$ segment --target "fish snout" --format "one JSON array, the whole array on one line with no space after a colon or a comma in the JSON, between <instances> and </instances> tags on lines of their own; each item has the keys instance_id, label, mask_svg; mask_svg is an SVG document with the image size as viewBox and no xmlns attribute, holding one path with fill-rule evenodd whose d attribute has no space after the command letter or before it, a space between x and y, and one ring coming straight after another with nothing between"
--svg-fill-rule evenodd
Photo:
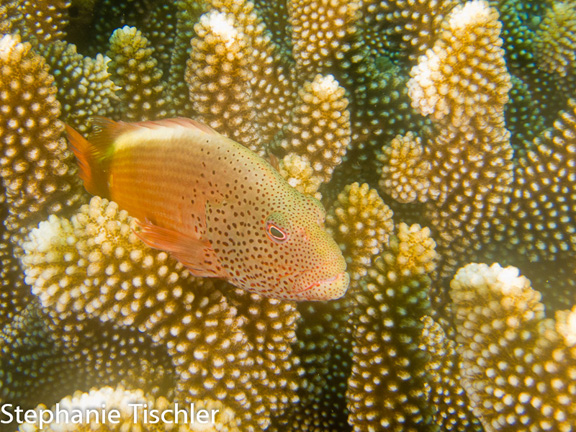
<instances>
[{"instance_id":1,"label":"fish snout","mask_svg":"<svg viewBox=\"0 0 576 432\"><path fill-rule=\"evenodd\" d=\"M345 270L328 277L319 276L317 271L312 271L312 277L306 277L301 279L298 284L300 287L294 293L295 300L323 301L337 299L343 296L346 292L349 286L350 278Z\"/></svg>"}]
</instances>

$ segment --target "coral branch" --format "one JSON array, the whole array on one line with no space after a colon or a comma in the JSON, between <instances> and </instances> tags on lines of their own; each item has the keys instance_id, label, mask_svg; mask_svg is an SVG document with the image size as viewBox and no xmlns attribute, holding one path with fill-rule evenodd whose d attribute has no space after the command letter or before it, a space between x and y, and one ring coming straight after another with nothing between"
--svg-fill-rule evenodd
<instances>
[{"instance_id":1,"label":"coral branch","mask_svg":"<svg viewBox=\"0 0 576 432\"><path fill-rule=\"evenodd\" d=\"M166 102L163 95L165 84L161 81L162 71L158 66L158 62L154 57L154 50L147 39L135 28L126 26L115 31L110 38L110 49L106 55L111 59L107 69L111 72L111 79L119 87L118 94L121 103L117 107L118 114L127 120L136 121L166 117L167 113L165 106Z\"/></svg>"},{"instance_id":2,"label":"coral branch","mask_svg":"<svg viewBox=\"0 0 576 432\"><path fill-rule=\"evenodd\" d=\"M56 88L53 84L54 79L48 72L44 59L33 52L29 43L21 43L19 37L7 35L0 38L0 99L3 108L0 112L0 140L3 156L0 161L1 174L9 210L9 214L4 222L5 227L11 232L14 245L26 235L29 229L50 214L59 214L66 210L78 206L82 201L82 189L72 155L67 149L62 135L63 125L59 119L61 106L55 98Z\"/></svg>"},{"instance_id":3,"label":"coral branch","mask_svg":"<svg viewBox=\"0 0 576 432\"><path fill-rule=\"evenodd\" d=\"M463 379L462 383L470 398L474 412L478 415L487 431L514 430L518 431L543 430L569 430L576 420L576 389L572 384L576 352L573 347L575 330L573 326L576 310L559 312L554 320L545 318L544 307L540 300L540 294L530 287L530 282L513 267L503 268L496 264L489 267L484 264L469 264L458 271L451 284L451 294L455 304L456 326L462 361L461 372Z\"/></svg>"}]
</instances>

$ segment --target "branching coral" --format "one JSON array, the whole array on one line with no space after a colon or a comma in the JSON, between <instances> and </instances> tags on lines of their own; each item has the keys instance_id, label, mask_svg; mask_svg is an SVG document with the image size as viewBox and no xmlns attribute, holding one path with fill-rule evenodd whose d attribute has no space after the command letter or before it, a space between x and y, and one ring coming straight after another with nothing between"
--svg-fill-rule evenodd
<instances>
[{"instance_id":1,"label":"branching coral","mask_svg":"<svg viewBox=\"0 0 576 432\"><path fill-rule=\"evenodd\" d=\"M511 103L508 108L507 127L512 132L521 136L527 136L529 141L546 127L550 126L554 114L563 107L566 99L570 95L569 91L557 91L561 88L566 90L566 83L553 74L543 73L538 60L542 56L548 55L540 52L537 33L538 26L542 23L546 8L546 2L518 2L514 0L491 1L491 5L499 10L501 20L503 25L502 34L508 69L513 75L516 87L524 87L522 92L510 92ZM536 122L518 122L513 113L520 105L535 116Z\"/></svg>"},{"instance_id":2,"label":"branching coral","mask_svg":"<svg viewBox=\"0 0 576 432\"><path fill-rule=\"evenodd\" d=\"M539 232L539 223L525 220L537 219L545 207L533 206L534 195L543 190L535 185L539 182L553 183L553 166L543 162L551 152L540 139L526 151L527 159L522 151L514 161L508 132L505 128L504 107L510 87L510 78L505 66L504 54L499 37L500 25L496 11L483 2L475 1L454 9L444 23L445 32L412 70L409 86L414 106L434 120L436 132L425 146L410 137L409 147L398 141L407 139L398 137L386 151L382 160L390 166L383 170L382 185L396 197L427 202L430 222L438 234L438 238L449 269L461 258L458 254L477 250L497 239L516 237L511 242L532 259L549 259L549 255L570 249L566 237L551 228L572 218L559 215L565 211L572 214L572 198L569 193L557 191L552 186L547 197L540 195L546 201L560 194L563 204L555 205L547 219L555 221ZM570 114L565 114L566 123L557 133L562 134L571 129ZM554 157L564 159L561 154L570 154L570 146L563 146ZM570 176L571 167L561 172L563 182ZM523 238L521 232L524 225L531 233ZM556 245L550 238L561 239ZM537 172L540 179L531 179ZM412 180L399 181L402 176Z\"/></svg>"},{"instance_id":3,"label":"branching coral","mask_svg":"<svg viewBox=\"0 0 576 432\"><path fill-rule=\"evenodd\" d=\"M552 3L540 25L536 34L536 52L539 57L539 63L543 69L549 72L557 74L562 77L566 77L575 73L574 66L576 59L575 51L576 47L576 5L568 1L564 2Z\"/></svg>"},{"instance_id":4,"label":"branching coral","mask_svg":"<svg viewBox=\"0 0 576 432\"><path fill-rule=\"evenodd\" d=\"M575 353L574 349L575 337L576 310L557 312L555 320L545 318L544 307L540 300L540 294L530 287L530 282L513 267L503 268L498 265L470 264L458 271L451 284L451 295L455 304L456 326L462 361L461 370L463 385L471 400L474 412L478 415L487 431L513 430L518 431L549 430L571 430L576 420L576 388L573 384Z\"/></svg>"},{"instance_id":5,"label":"branching coral","mask_svg":"<svg viewBox=\"0 0 576 432\"><path fill-rule=\"evenodd\" d=\"M193 109L200 115L200 119L218 131L263 154L264 150L263 146L278 132L279 121L293 102L290 96L294 92L282 58L274 55L275 49L251 3L224 1L215 3L216 8L202 16L195 29L198 36L192 40L192 48L186 74Z\"/></svg>"},{"instance_id":6,"label":"branching coral","mask_svg":"<svg viewBox=\"0 0 576 432\"><path fill-rule=\"evenodd\" d=\"M56 370L61 366L58 345L51 336L50 329L46 322L42 318L34 302L19 313L12 316L10 321L2 326L2 330L0 334L1 370L2 385L0 389L0 396L3 401L10 400L16 400L22 404L32 404L37 393L44 392L51 379L46 372L51 370Z\"/></svg>"},{"instance_id":7,"label":"branching coral","mask_svg":"<svg viewBox=\"0 0 576 432\"><path fill-rule=\"evenodd\" d=\"M165 352L160 349L151 348L149 339L132 329L120 329L112 324L91 320L81 322L71 319L55 323L39 309L36 300L32 300L10 323L6 324L0 332L0 372L2 379L0 394L2 400L31 408L39 402L52 403L77 389L89 388L90 386L123 383L132 387L141 388L154 394L168 394L173 385L173 373Z\"/></svg>"},{"instance_id":8,"label":"branching coral","mask_svg":"<svg viewBox=\"0 0 576 432\"><path fill-rule=\"evenodd\" d=\"M513 262L527 266L528 261L554 261L559 265L574 255L573 219L575 211L573 185L575 179L573 166L574 104L571 100L555 120L550 114L546 120L542 111L519 109L521 105L529 107L521 98L528 99L536 94L537 89L515 76L512 81L506 68L496 11L481 2L471 2L453 10L444 23L445 32L412 70L409 86L414 106L434 120L435 133L422 135L421 141L413 134L397 137L384 149L381 160L384 164L380 186L399 201L425 201L426 218L437 233L440 250L444 263L440 269L441 276L449 276L456 264L471 259L486 259ZM505 106L511 82L515 87L513 94L516 99L505 113ZM513 140L505 127L506 115L517 135ZM530 133L526 135L527 126L519 124L521 118L530 121ZM554 126L542 132L546 123L553 120ZM433 296L437 302L444 302L442 293ZM553 303L558 296L550 294Z\"/></svg>"},{"instance_id":9,"label":"branching coral","mask_svg":"<svg viewBox=\"0 0 576 432\"><path fill-rule=\"evenodd\" d=\"M340 165L350 143L350 124L349 113L347 109L348 102L344 96L345 91L332 76L325 76L317 75L312 82L306 82L300 92L290 125L281 144L283 148L292 154L298 154L308 161L314 172L314 176L318 177L320 181L325 182L329 181L336 166Z\"/></svg>"},{"instance_id":10,"label":"branching coral","mask_svg":"<svg viewBox=\"0 0 576 432\"><path fill-rule=\"evenodd\" d=\"M240 430L234 424L234 413L216 401L203 401L195 403L192 411L190 404L184 407L171 403L164 397L156 398L139 390L130 390L121 386L95 388L86 393L78 392L59 401L57 405L49 410L44 403L36 407L36 415L30 417L37 421L28 421L19 428L19 432L94 431L110 432L134 429L154 430L159 432L172 430L176 424L180 432L235 432Z\"/></svg>"},{"instance_id":11,"label":"branching coral","mask_svg":"<svg viewBox=\"0 0 576 432\"><path fill-rule=\"evenodd\" d=\"M53 84L53 78L49 75L44 59L32 52L30 44L25 42L21 43L18 36L5 35L0 40L0 98L2 106L0 110L0 140L2 144L3 156L0 161L2 181L4 186L8 213L3 225L11 231L14 244L25 235L30 227L44 219L50 214L58 214L66 209L75 207L82 201L81 188L76 169L72 162L73 155L67 150L62 134L64 125L58 118L60 114L60 105L55 98L56 88Z\"/></svg>"},{"instance_id":12,"label":"branching coral","mask_svg":"<svg viewBox=\"0 0 576 432\"><path fill-rule=\"evenodd\" d=\"M173 50L170 56L169 63L169 73L167 77L167 91L169 91L171 115L181 115L185 112L190 112L189 88L186 81L182 79L185 75L188 60L190 56L189 52L190 42L195 35L194 28L200 17L206 10L208 4L192 0L180 0L174 3L177 7Z\"/></svg>"},{"instance_id":13,"label":"branching coral","mask_svg":"<svg viewBox=\"0 0 576 432\"><path fill-rule=\"evenodd\" d=\"M509 190L511 179L511 164L512 150L508 138L509 133L504 128L504 109L510 84L499 37L500 24L497 20L497 12L481 1L474 1L453 10L445 22L445 31L434 46L411 72L412 77L409 86L414 105L422 114L429 115L437 122L437 132L424 157L430 164L428 195L431 199L428 206L431 223L438 232L443 246L450 249L449 255L460 252L469 247L472 240L478 243L486 236L486 227ZM405 165L408 175L419 166L411 163ZM417 178L422 175L420 171L415 173ZM475 68L474 64L482 65Z\"/></svg>"},{"instance_id":14,"label":"branching coral","mask_svg":"<svg viewBox=\"0 0 576 432\"><path fill-rule=\"evenodd\" d=\"M191 278L183 267L165 253L146 249L133 231L134 227L126 212L120 212L116 204L94 197L89 205L82 207L71 221L53 216L33 230L28 241L23 244L26 255L22 262L27 276L27 282L45 307L54 308L55 318L66 318L73 315L78 319L95 316L127 325L134 325L144 331L150 331L148 322L167 310L176 309L176 303L184 301L184 286ZM142 277L141 269L146 271L147 277Z\"/></svg>"},{"instance_id":15,"label":"branching coral","mask_svg":"<svg viewBox=\"0 0 576 432\"><path fill-rule=\"evenodd\" d=\"M399 135L392 140L389 146L383 147L383 153L378 157L383 164L381 178L379 184L381 188L396 200L400 202L409 203L417 200L424 201L428 200L428 194L436 195L430 191L430 178L431 162L425 156L425 151L420 138L409 131L405 136Z\"/></svg>"},{"instance_id":16,"label":"branching coral","mask_svg":"<svg viewBox=\"0 0 576 432\"><path fill-rule=\"evenodd\" d=\"M429 360L424 367L429 378L428 382L430 386L429 401L436 409L432 423L438 425L443 431L483 431L482 426L473 413L469 405L469 399L461 383L460 364L460 359L457 352L457 344L447 336L441 325L428 316L423 318L424 327L422 332L420 349L427 353Z\"/></svg>"},{"instance_id":17,"label":"branching coral","mask_svg":"<svg viewBox=\"0 0 576 432\"><path fill-rule=\"evenodd\" d=\"M65 36L65 27L68 21L67 9L71 4L70 0L47 0L40 3L30 0L7 0L3 6L6 7L5 14L0 15L0 20L7 26L6 33L18 33L26 38L31 37L36 39L41 42L48 42L61 39Z\"/></svg>"},{"instance_id":18,"label":"branching coral","mask_svg":"<svg viewBox=\"0 0 576 432\"><path fill-rule=\"evenodd\" d=\"M283 158L278 165L278 170L283 177L287 180L290 185L299 191L307 195L314 196L318 199L320 199L321 195L318 191L322 183L321 179L315 175L315 172L308 158L292 153Z\"/></svg>"},{"instance_id":19,"label":"branching coral","mask_svg":"<svg viewBox=\"0 0 576 432\"><path fill-rule=\"evenodd\" d=\"M274 431L345 431L349 429L347 420L348 414L345 395L351 364L350 341L349 332L350 328L348 306L344 300L331 302L299 304L301 319L298 326L296 343L294 353L299 359L299 373L301 377L300 385L295 394L298 398L298 403L291 406L282 415L275 418L269 430Z\"/></svg>"},{"instance_id":20,"label":"branching coral","mask_svg":"<svg viewBox=\"0 0 576 432\"><path fill-rule=\"evenodd\" d=\"M166 117L167 113L165 107L166 101L163 95L165 87L162 81L162 71L158 66L158 62L154 57L154 51L146 37L134 27L123 27L112 34L110 41L110 48L107 55L111 60L107 67L111 72L111 79L119 87L118 94L120 104L117 108L118 114L129 121L144 120Z\"/></svg>"},{"instance_id":21,"label":"branching coral","mask_svg":"<svg viewBox=\"0 0 576 432\"><path fill-rule=\"evenodd\" d=\"M14 256L14 251L7 232L3 229L0 243L0 329L13 320L32 300L28 287L24 284L24 276L22 272L18 261Z\"/></svg>"},{"instance_id":22,"label":"branching coral","mask_svg":"<svg viewBox=\"0 0 576 432\"><path fill-rule=\"evenodd\" d=\"M372 48L376 53L389 52L396 52L414 61L432 45L441 29L442 22L453 7L458 4L458 0L443 0L439 1L421 0L412 2L404 0L392 0L379 2L366 1L363 6L367 12L363 17L367 22L365 26L369 32L368 43L375 44Z\"/></svg>"},{"instance_id":23,"label":"branching coral","mask_svg":"<svg viewBox=\"0 0 576 432\"><path fill-rule=\"evenodd\" d=\"M199 113L204 122L219 131L226 130L228 136L243 144L254 146L258 141L255 131L255 107L251 95L252 91L251 84L252 75L250 69L248 36L243 33L241 29L234 27L233 18L216 10L202 16L196 30L200 38L194 39L195 44L187 71L187 78L194 110Z\"/></svg>"},{"instance_id":24,"label":"branching coral","mask_svg":"<svg viewBox=\"0 0 576 432\"><path fill-rule=\"evenodd\" d=\"M364 184L353 183L345 188L338 196L337 204L332 208L327 216L327 224L335 239L340 245L344 252L352 279L360 279L371 266L373 258L380 253L387 243L390 233L393 229L392 212L384 203L375 190Z\"/></svg>"},{"instance_id":25,"label":"branching coral","mask_svg":"<svg viewBox=\"0 0 576 432\"><path fill-rule=\"evenodd\" d=\"M361 59L352 57L358 53L359 29L356 25L360 3L356 1L297 0L288 3L288 11L292 34L293 54L298 72L306 79L310 80L319 72L327 72L331 70L338 64L338 69L348 70L353 66L353 62L357 62Z\"/></svg>"},{"instance_id":26,"label":"branching coral","mask_svg":"<svg viewBox=\"0 0 576 432\"><path fill-rule=\"evenodd\" d=\"M242 292L225 296L214 284L193 279L182 266L164 252L150 249L139 240L134 232L135 222L114 204L95 197L85 206L70 220L52 217L31 232L29 241L23 244L26 255L23 260L28 282L55 322L96 318L127 328L136 328L150 336L156 345L166 347L179 378L176 384L176 399L188 402L210 397L225 401L240 412L245 425L265 425L270 412L280 411L293 401L290 393L297 385L292 371L294 362L290 355L297 315L291 303L251 296ZM275 336L266 333L267 328L274 328Z\"/></svg>"},{"instance_id":27,"label":"branching coral","mask_svg":"<svg viewBox=\"0 0 576 432\"><path fill-rule=\"evenodd\" d=\"M419 347L420 336L423 328L422 317L431 310L427 290L431 282L428 275L435 266L435 246L428 229L414 225L410 227L402 223L398 227L397 237L392 238L390 247L375 262L362 284L362 290L357 297L357 322L353 328L352 334L354 339L351 376L348 381L348 395L350 414L349 420L355 431L385 429L403 431L433 430L431 418L435 407L427 403L429 388L426 383L426 355Z\"/></svg>"},{"instance_id":28,"label":"branching coral","mask_svg":"<svg viewBox=\"0 0 576 432\"><path fill-rule=\"evenodd\" d=\"M434 268L436 256L429 229L400 224L397 232L391 233L390 245L385 246L366 276L355 289L354 297L324 304L301 305L302 325L298 333L299 344L295 352L301 356L304 369L303 383L299 392L300 403L273 424L278 430L333 431L348 430L345 418L354 430L378 430L385 427L407 430L411 427L433 427L431 414L436 409L427 401L429 391L426 370L428 359L424 350L419 347L420 342L426 345L428 341L421 338L423 325L419 319L431 308L427 293L431 280L429 276ZM446 415L452 410L460 417L466 408L447 402Z\"/></svg>"},{"instance_id":29,"label":"branching coral","mask_svg":"<svg viewBox=\"0 0 576 432\"><path fill-rule=\"evenodd\" d=\"M501 215L502 220L511 219L510 228L503 233L520 251L534 261L562 255L573 255L576 243L576 233L574 225L574 217L576 210L576 192L571 186L576 179L576 168L573 163L576 153L576 100L571 99L568 104L568 110L560 113L559 117L554 123L554 127L544 132L534 140L534 144L520 160L516 167L514 175L513 192L508 209L515 216L511 218ZM534 201L542 204L534 205Z\"/></svg>"},{"instance_id":30,"label":"branching coral","mask_svg":"<svg viewBox=\"0 0 576 432\"><path fill-rule=\"evenodd\" d=\"M562 113L553 130L544 133L525 149L519 149L517 158L513 160L508 132L504 128L503 108L510 86L498 35L497 13L480 2L473 2L453 11L447 23L450 32L440 40L412 72L413 78L410 84L412 98L423 114L430 114L442 129L427 147L415 145L416 158L399 165L399 156L389 160L394 171L383 170L383 184L388 188L393 187L396 195L403 193L402 184L394 182L401 172L421 179L423 172L416 167L428 160L432 167L424 180L430 181L428 206L436 215L431 218L432 225L438 230L441 240L449 244L452 252L469 248L471 238L478 245L505 238L508 245L513 244L525 256L532 260L547 259L573 249L570 238L571 228L563 226L572 219L574 197L562 185L570 184L573 170L568 160L572 157L573 112ZM486 36L466 42L466 34L457 42L459 31ZM484 49L476 45L479 41L488 42L492 41ZM481 73L470 65L483 64ZM535 206L534 199L548 203Z\"/></svg>"},{"instance_id":31,"label":"branching coral","mask_svg":"<svg viewBox=\"0 0 576 432\"><path fill-rule=\"evenodd\" d=\"M289 302L264 298L256 294L251 294L236 288L235 295L231 300L231 304L238 310L239 317L246 322L242 332L245 336L247 342L243 347L248 350L248 356L241 364L243 378L239 379L246 387L248 401L252 404L252 410L257 414L245 415L246 419L253 417L253 421L258 422L261 427L266 427L271 423L271 418L281 414L299 400L295 393L300 384L298 365L299 361L292 354L292 345L297 341L295 332L297 321L300 316L293 302ZM248 375L252 380L246 384L242 382Z\"/></svg>"},{"instance_id":32,"label":"branching coral","mask_svg":"<svg viewBox=\"0 0 576 432\"><path fill-rule=\"evenodd\" d=\"M80 131L85 132L89 130L89 119L93 116L109 116L113 114L112 103L117 97L115 93L116 87L110 79L110 75L107 69L107 61L101 53L94 58L84 56L78 53L75 45L59 41L51 44L41 45L35 47L45 59L50 68L50 72L54 77L55 83L58 90L57 97L61 104L62 118L65 122Z\"/></svg>"}]
</instances>

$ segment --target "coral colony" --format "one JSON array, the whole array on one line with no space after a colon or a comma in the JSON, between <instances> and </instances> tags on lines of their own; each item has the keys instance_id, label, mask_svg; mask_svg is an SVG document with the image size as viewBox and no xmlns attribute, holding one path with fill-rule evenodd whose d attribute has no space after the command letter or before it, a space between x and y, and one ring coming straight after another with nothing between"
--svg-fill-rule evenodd
<instances>
[{"instance_id":1,"label":"coral colony","mask_svg":"<svg viewBox=\"0 0 576 432\"><path fill-rule=\"evenodd\" d=\"M0 7L0 158L2 227L0 297L0 425L7 430L79 431L172 430L177 419L180 430L251 431L572 431L576 422L576 98L576 6L573 2L469 1L229 0L1 0ZM269 160L293 188L322 202L327 211L324 225L346 259L350 285L345 297L327 302L287 301L246 291L217 278L195 277L169 253L149 247L138 238L139 222L114 201L86 193L64 131L66 123L88 138L95 134L94 116L130 122L179 117L193 118Z\"/></svg>"}]
</instances>

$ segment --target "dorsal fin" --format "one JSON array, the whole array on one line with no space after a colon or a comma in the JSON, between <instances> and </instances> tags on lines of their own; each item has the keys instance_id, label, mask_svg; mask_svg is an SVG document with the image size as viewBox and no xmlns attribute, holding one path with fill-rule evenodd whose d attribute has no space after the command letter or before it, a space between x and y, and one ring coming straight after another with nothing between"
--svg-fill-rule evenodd
<instances>
[{"instance_id":1,"label":"dorsal fin","mask_svg":"<svg viewBox=\"0 0 576 432\"><path fill-rule=\"evenodd\" d=\"M207 134L221 136L218 132L206 125L188 118L173 118L154 121L146 121L130 123L119 121L117 122L104 117L94 116L91 123L96 126L96 130L88 141L70 126L66 126L68 137L80 168L80 176L84 182L84 186L89 193L105 197L109 196L107 173L115 142L122 133L138 130L144 128L152 129L181 127L188 128Z\"/></svg>"},{"instance_id":2,"label":"dorsal fin","mask_svg":"<svg viewBox=\"0 0 576 432\"><path fill-rule=\"evenodd\" d=\"M120 121L116 122L104 117L93 117L93 123L101 129L96 134L96 136L101 136L107 141L116 139L120 135L125 132L142 128L152 129L181 127L193 129L212 135L222 135L207 125L191 119L182 117L157 120L150 120L138 122L128 123Z\"/></svg>"},{"instance_id":3,"label":"dorsal fin","mask_svg":"<svg viewBox=\"0 0 576 432\"><path fill-rule=\"evenodd\" d=\"M167 119L151 122L163 127L178 126L189 128L196 129L205 133L213 135L222 135L210 127L202 123L188 118L179 117L175 118ZM148 123L147 121L142 123Z\"/></svg>"}]
</instances>

